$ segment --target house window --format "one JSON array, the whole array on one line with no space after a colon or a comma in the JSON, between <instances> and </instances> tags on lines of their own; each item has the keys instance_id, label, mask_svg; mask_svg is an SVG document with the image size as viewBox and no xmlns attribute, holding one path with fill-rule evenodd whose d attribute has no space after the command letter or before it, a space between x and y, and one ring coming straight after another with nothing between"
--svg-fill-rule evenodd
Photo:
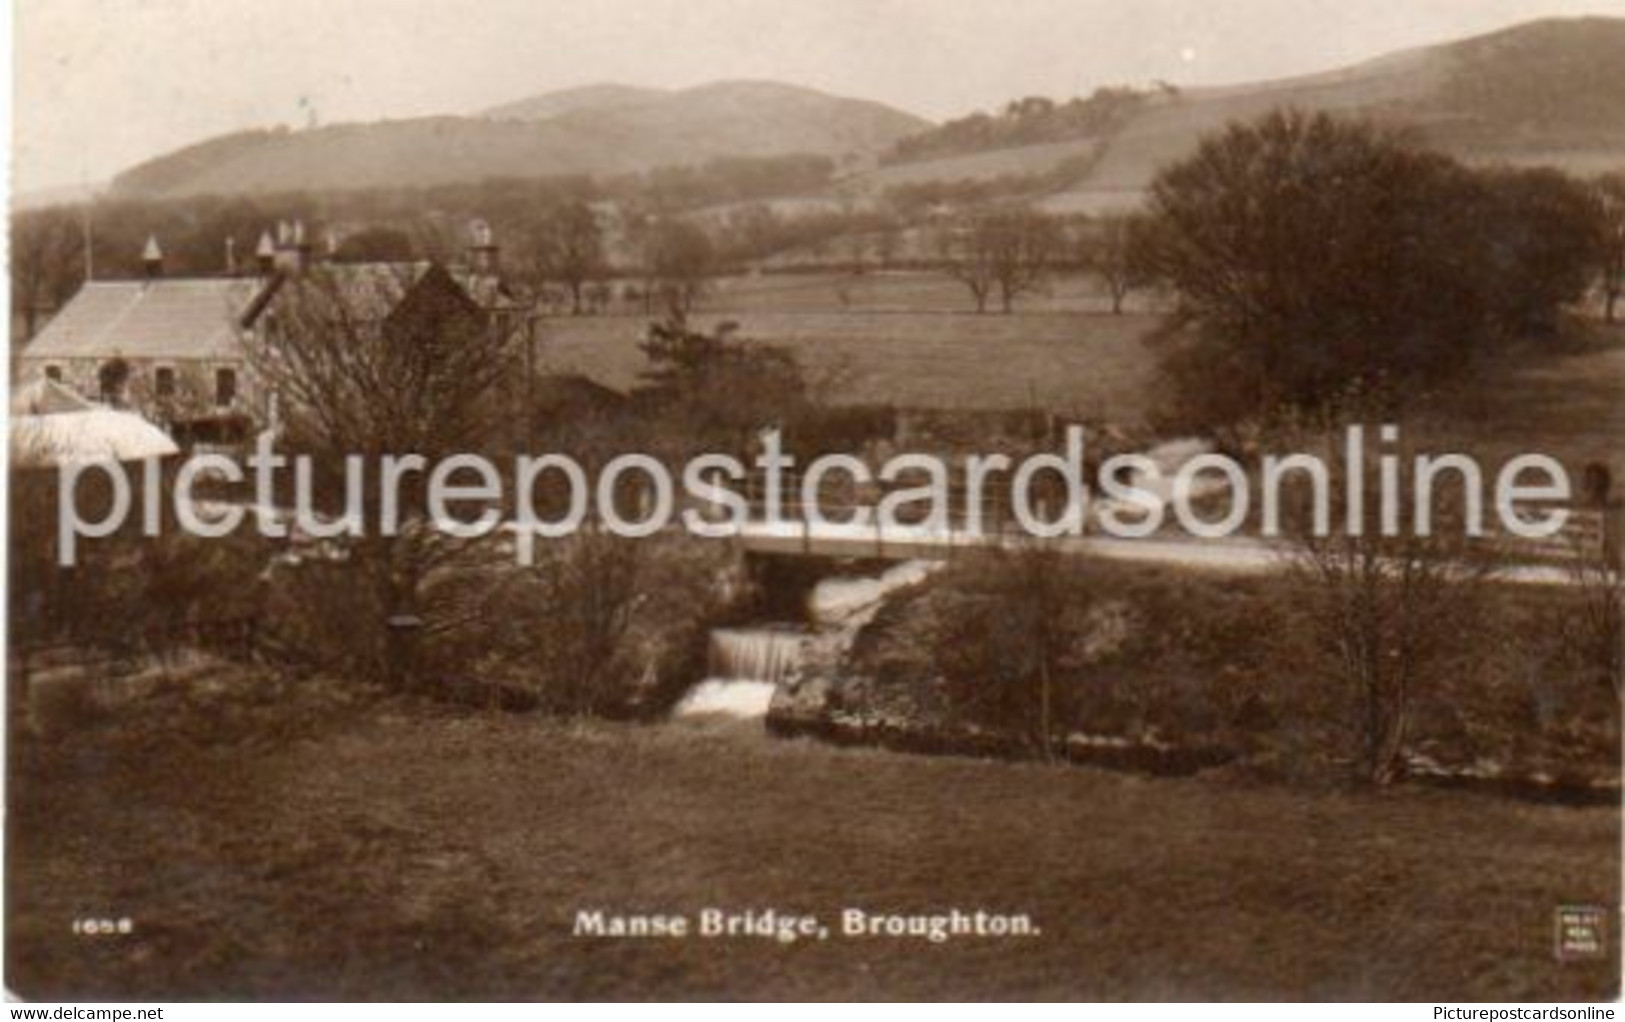
<instances>
[{"instance_id":1,"label":"house window","mask_svg":"<svg viewBox=\"0 0 1625 1022\"><path fill-rule=\"evenodd\" d=\"M54 382L61 382L63 377L62 368L58 365L53 364L45 366L44 373L45 378Z\"/></svg>"},{"instance_id":2,"label":"house window","mask_svg":"<svg viewBox=\"0 0 1625 1022\"><path fill-rule=\"evenodd\" d=\"M122 401L123 393L131 372L129 364L123 358L114 358L102 364L98 372L98 378L101 400L115 405Z\"/></svg>"},{"instance_id":3,"label":"house window","mask_svg":"<svg viewBox=\"0 0 1625 1022\"><path fill-rule=\"evenodd\" d=\"M230 368L221 368L216 370L215 377L215 403L217 407L229 407L235 402L237 395L237 375L235 370Z\"/></svg>"},{"instance_id":4,"label":"house window","mask_svg":"<svg viewBox=\"0 0 1625 1022\"><path fill-rule=\"evenodd\" d=\"M154 393L159 398L169 398L174 396L176 391L176 383L175 370L171 367L163 366L155 369L154 378Z\"/></svg>"}]
</instances>

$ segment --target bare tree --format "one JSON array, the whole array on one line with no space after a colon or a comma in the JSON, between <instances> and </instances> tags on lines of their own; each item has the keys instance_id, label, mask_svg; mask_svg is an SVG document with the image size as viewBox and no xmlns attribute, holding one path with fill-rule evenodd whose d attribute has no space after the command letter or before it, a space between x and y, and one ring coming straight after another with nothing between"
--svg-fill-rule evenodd
<instances>
[{"instance_id":1,"label":"bare tree","mask_svg":"<svg viewBox=\"0 0 1625 1022\"><path fill-rule=\"evenodd\" d=\"M495 435L498 387L511 372L520 336L473 304L441 266L418 267L316 267L286 282L274 301L266 331L248 342L249 359L262 385L278 396L286 450L311 456L321 494L332 495L345 458L420 455L430 464L455 453L478 451ZM447 537L428 527L428 494L423 472L408 472L398 481L394 528L387 527L380 486L363 486L362 522L347 542L348 554L364 578L374 619L355 622L386 655L380 667L397 682L410 677L410 652L389 625L421 615L424 582L457 551Z\"/></svg>"},{"instance_id":2,"label":"bare tree","mask_svg":"<svg viewBox=\"0 0 1625 1022\"><path fill-rule=\"evenodd\" d=\"M572 315L582 315L585 310L586 285L605 271L602 232L593 209L583 201L573 201L555 207L532 228L528 249L533 274L539 282L556 283L569 292Z\"/></svg>"},{"instance_id":3,"label":"bare tree","mask_svg":"<svg viewBox=\"0 0 1625 1022\"><path fill-rule=\"evenodd\" d=\"M646 303L652 304L652 297L657 295L663 298L669 312L679 316L688 313L705 290L715 271L715 252L709 237L700 226L683 221L669 220L658 222L649 229L645 244L644 265L650 284L646 291Z\"/></svg>"},{"instance_id":4,"label":"bare tree","mask_svg":"<svg viewBox=\"0 0 1625 1022\"><path fill-rule=\"evenodd\" d=\"M1592 185L1603 221L1601 233L1603 239L1600 281L1605 307L1605 322L1615 323L1617 302L1625 291L1625 174L1615 172L1600 178Z\"/></svg>"},{"instance_id":5,"label":"bare tree","mask_svg":"<svg viewBox=\"0 0 1625 1022\"><path fill-rule=\"evenodd\" d=\"M938 247L948 273L968 288L980 314L986 312L989 301L997 295L1003 312L1011 313L1016 298L1041 287L1057 251L1058 233L1053 219L1030 210L983 210L939 236Z\"/></svg>"},{"instance_id":6,"label":"bare tree","mask_svg":"<svg viewBox=\"0 0 1625 1022\"><path fill-rule=\"evenodd\" d=\"M13 310L21 317L25 340L36 335L40 313L59 308L82 282L84 241L82 227L77 217L67 208L52 208L32 213L19 214L13 221L11 244Z\"/></svg>"},{"instance_id":7,"label":"bare tree","mask_svg":"<svg viewBox=\"0 0 1625 1022\"><path fill-rule=\"evenodd\" d=\"M1382 786L1403 777L1415 710L1471 645L1473 630L1482 626L1481 600L1493 575L1494 551L1488 544L1471 541L1459 503L1443 495L1429 503L1430 529L1416 528L1418 505L1410 498L1396 498L1393 519L1385 524L1379 501L1370 498L1358 511L1359 528L1348 528L1347 482L1334 476L1327 487L1328 529L1313 529L1309 489L1289 487L1287 522L1291 573L1301 588L1293 604L1312 685L1317 678L1330 681L1348 715L1331 718L1346 721L1358 778ZM1378 493L1374 471L1363 487L1366 494ZM1330 432L1319 438L1327 453L1334 449ZM1299 445L1280 449L1312 450Z\"/></svg>"},{"instance_id":8,"label":"bare tree","mask_svg":"<svg viewBox=\"0 0 1625 1022\"><path fill-rule=\"evenodd\" d=\"M952 583L936 589L918 630L905 629L888 640L908 644L940 674L949 711L963 723L990 728L1019 738L1034 757L1049 760L1065 747L1065 735L1078 716L1081 674L1093 612L1104 601L1090 575L1069 568L1065 555L1037 544L1020 549L979 554L969 561Z\"/></svg>"},{"instance_id":9,"label":"bare tree","mask_svg":"<svg viewBox=\"0 0 1625 1022\"><path fill-rule=\"evenodd\" d=\"M1559 625L1565 649L1577 662L1582 673L1611 690L1616 708L1625 696L1625 575L1619 543L1620 503L1611 497L1611 475L1606 466L1597 463L1587 468L1585 505L1577 513L1594 516L1595 530L1575 529L1571 537L1570 582L1577 599L1573 607L1562 615Z\"/></svg>"},{"instance_id":10,"label":"bare tree","mask_svg":"<svg viewBox=\"0 0 1625 1022\"><path fill-rule=\"evenodd\" d=\"M615 694L614 687L606 683L616 672L626 651L625 641L641 598L640 543L594 529L576 534L551 562L530 578L541 587L539 606L550 609L548 634L552 640L542 650L547 675L555 683L547 701L562 712L581 715L603 711L603 703Z\"/></svg>"},{"instance_id":11,"label":"bare tree","mask_svg":"<svg viewBox=\"0 0 1625 1022\"><path fill-rule=\"evenodd\" d=\"M1578 596L1578 603L1573 613L1564 618L1565 645L1580 662L1582 668L1588 675L1611 689L1617 704L1625 693L1621 683L1625 680L1625 577L1618 565L1595 551L1588 550L1576 557L1571 566L1571 579Z\"/></svg>"},{"instance_id":12,"label":"bare tree","mask_svg":"<svg viewBox=\"0 0 1625 1022\"><path fill-rule=\"evenodd\" d=\"M1112 315L1122 315L1125 299L1131 291L1144 285L1145 281L1134 256L1132 240L1137 221L1127 214L1110 214L1102 217L1092 225L1085 225L1077 238L1077 255L1079 263L1085 271L1097 277L1105 287L1110 300Z\"/></svg>"}]
</instances>

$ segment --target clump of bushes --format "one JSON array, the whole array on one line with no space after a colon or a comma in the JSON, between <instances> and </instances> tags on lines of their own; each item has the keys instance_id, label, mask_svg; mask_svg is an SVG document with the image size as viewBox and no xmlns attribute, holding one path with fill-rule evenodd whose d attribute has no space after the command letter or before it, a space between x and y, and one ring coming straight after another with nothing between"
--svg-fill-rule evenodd
<instances>
[{"instance_id":1,"label":"clump of bushes","mask_svg":"<svg viewBox=\"0 0 1625 1022\"><path fill-rule=\"evenodd\" d=\"M1123 737L1137 741L1205 743L1236 740L1258 715L1251 680L1263 651L1249 649L1257 625L1250 618L1266 595L1256 583L1133 569L1037 551L987 555L954 565L882 613L854 644L849 666L859 698L886 712L946 724L988 728L1020 735L1034 754L1049 755L1072 733Z\"/></svg>"},{"instance_id":2,"label":"clump of bushes","mask_svg":"<svg viewBox=\"0 0 1625 1022\"><path fill-rule=\"evenodd\" d=\"M889 606L860 634L843 665L833 704L849 715L899 721L924 729L967 729L1012 737L1030 756L1059 756L1075 734L1167 749L1226 749L1254 772L1302 778L1398 779L1408 762L1456 771L1470 769L1572 781L1611 778L1617 769L1620 708L1611 688L1577 665L1557 623L1572 615L1577 594L1548 587L1488 585L1470 603L1469 624L1430 639L1433 653L1411 677L1404 701L1380 703L1384 719L1376 737L1399 742L1393 776L1374 776L1366 755L1373 702L1349 672L1348 648L1326 625L1337 605L1308 574L1290 572L1244 577L1178 571L1028 552L984 555L957 563ZM1378 636L1379 643L1400 642L1397 634Z\"/></svg>"},{"instance_id":3,"label":"clump of bushes","mask_svg":"<svg viewBox=\"0 0 1625 1022\"><path fill-rule=\"evenodd\" d=\"M625 717L651 716L665 711L704 670L710 628L734 614L745 598L747 582L735 552L728 547L680 536L633 540L589 530L542 546L533 567L501 565L463 571L442 580L428 591L424 649L418 671L426 686L506 694L505 702L562 714Z\"/></svg>"}]
</instances>

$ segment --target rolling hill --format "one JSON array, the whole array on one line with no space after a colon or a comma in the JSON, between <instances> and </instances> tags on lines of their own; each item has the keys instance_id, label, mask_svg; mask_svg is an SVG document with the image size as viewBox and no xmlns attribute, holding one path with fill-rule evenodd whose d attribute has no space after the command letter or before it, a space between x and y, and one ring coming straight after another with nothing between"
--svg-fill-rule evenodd
<instances>
[{"instance_id":1,"label":"rolling hill","mask_svg":"<svg viewBox=\"0 0 1625 1022\"><path fill-rule=\"evenodd\" d=\"M653 102L671 96L671 91L612 83L600 83L545 93L489 108L478 115L483 118L505 120L538 121L581 111L599 111Z\"/></svg>"},{"instance_id":2,"label":"rolling hill","mask_svg":"<svg viewBox=\"0 0 1625 1022\"><path fill-rule=\"evenodd\" d=\"M1423 140L1470 161L1557 165L1586 174L1625 164L1625 19L1593 17L1532 22L1479 37L1397 53L1338 70L1286 80L1159 91L1103 136L1044 139L1039 144L945 155L858 172L843 181L844 192L874 195L896 184L1044 175L1065 168L1042 202L1054 212L1093 212L1136 203L1158 168L1193 151L1202 135L1284 105L1339 112L1413 127ZM901 138L932 128L929 122L884 105L775 82L734 80L674 91L605 83L534 96L465 116L446 116L295 131L256 131L224 136L145 162L114 179L113 194L148 198L311 189L423 186L501 177L620 173L729 156L767 156L797 153L874 156Z\"/></svg>"},{"instance_id":3,"label":"rolling hill","mask_svg":"<svg viewBox=\"0 0 1625 1022\"><path fill-rule=\"evenodd\" d=\"M425 186L503 177L622 173L666 165L700 163L715 157L819 154L835 157L876 151L903 136L929 126L929 122L878 103L833 96L810 89L770 82L734 81L669 92L620 86L597 86L534 97L468 117L442 116L376 123L338 125L311 130L246 132L211 140L138 165L115 178L112 193L122 197L169 198L205 194L246 194L298 190Z\"/></svg>"},{"instance_id":4,"label":"rolling hill","mask_svg":"<svg viewBox=\"0 0 1625 1022\"><path fill-rule=\"evenodd\" d=\"M1340 70L1298 78L1224 87L1184 89L1154 97L1109 136L1067 140L883 167L849 182L855 188L876 191L895 184L1043 173L1083 153L1099 153L1073 183L1051 195L1044 204L1055 212L1089 212L1136 203L1158 168L1193 152L1200 138L1232 121L1253 118L1277 107L1290 106L1362 116L1414 128L1424 141L1469 161L1557 165L1584 174L1625 165L1625 18L1582 18L1537 21L1476 38L1398 53Z\"/></svg>"}]
</instances>

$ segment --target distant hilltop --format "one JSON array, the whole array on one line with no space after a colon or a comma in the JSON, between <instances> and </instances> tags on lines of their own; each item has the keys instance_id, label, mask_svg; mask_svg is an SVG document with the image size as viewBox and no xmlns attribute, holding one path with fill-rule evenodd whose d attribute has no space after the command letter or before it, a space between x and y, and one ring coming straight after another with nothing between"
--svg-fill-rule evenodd
<instances>
[{"instance_id":1,"label":"distant hilltop","mask_svg":"<svg viewBox=\"0 0 1625 1022\"><path fill-rule=\"evenodd\" d=\"M251 131L216 138L140 164L115 178L113 194L135 198L450 184L500 177L616 174L732 156L825 155L859 170L846 187L874 191L901 184L1043 174L1057 178L1045 203L1055 212L1080 212L1134 200L1161 166L1191 152L1201 136L1233 121L1287 105L1360 115L1415 128L1420 138L1469 161L1556 165L1582 174L1625 167L1625 19L1596 17L1537 21L1478 37L1383 56L1354 66L1286 80L1203 88L1160 87L1104 129L1030 139L1001 149L909 146L929 154L899 159L897 142L946 128L880 103L769 81L728 81L669 91L606 82L529 97L472 114L296 130Z\"/></svg>"},{"instance_id":2,"label":"distant hilltop","mask_svg":"<svg viewBox=\"0 0 1625 1022\"><path fill-rule=\"evenodd\" d=\"M1350 67L1283 80L1205 88L1161 87L1103 132L1035 139L1031 144L992 151L975 149L885 166L867 175L864 186L875 191L897 185L984 179L1001 176L1058 174L1062 178L1042 204L1053 213L1090 212L1135 203L1159 168L1190 154L1202 137L1233 121L1251 119L1283 105L1360 116L1415 130L1419 139L1469 162L1556 166L1583 175L1625 168L1625 19L1591 17L1536 21L1478 37L1391 54ZM938 130L948 136L952 123Z\"/></svg>"},{"instance_id":3,"label":"distant hilltop","mask_svg":"<svg viewBox=\"0 0 1625 1022\"><path fill-rule=\"evenodd\" d=\"M876 152L904 136L929 128L930 122L879 103L834 96L811 89L773 82L717 82L674 92L603 84L536 96L470 116L443 116L365 124L345 124L303 131L254 131L221 137L145 162L117 176L111 190L124 197L165 198L204 194L262 193L306 189L430 186L500 177L615 174L729 156L756 157L801 154L841 157Z\"/></svg>"}]
</instances>

